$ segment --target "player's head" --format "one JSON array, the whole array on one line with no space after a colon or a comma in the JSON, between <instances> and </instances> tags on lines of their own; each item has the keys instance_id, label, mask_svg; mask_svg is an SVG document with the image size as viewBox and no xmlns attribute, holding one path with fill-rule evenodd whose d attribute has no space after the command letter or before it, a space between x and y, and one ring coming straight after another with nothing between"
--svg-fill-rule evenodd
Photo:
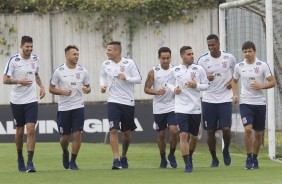
<instances>
[{"instance_id":1,"label":"player's head","mask_svg":"<svg viewBox=\"0 0 282 184\"><path fill-rule=\"evenodd\" d=\"M243 43L242 47L242 51L248 49L253 49L254 51L255 52L256 52L256 48L254 43L250 41L247 41Z\"/></svg>"},{"instance_id":2,"label":"player's head","mask_svg":"<svg viewBox=\"0 0 282 184\"><path fill-rule=\"evenodd\" d=\"M188 65L192 64L194 61L194 54L192 50L192 47L190 46L184 46L180 48L180 55L182 59L183 63L183 64Z\"/></svg>"},{"instance_id":3,"label":"player's head","mask_svg":"<svg viewBox=\"0 0 282 184\"><path fill-rule=\"evenodd\" d=\"M79 55L79 49L74 45L69 45L65 48L65 52L66 62L72 65L76 65L78 61Z\"/></svg>"},{"instance_id":4,"label":"player's head","mask_svg":"<svg viewBox=\"0 0 282 184\"><path fill-rule=\"evenodd\" d=\"M218 56L220 53L220 45L218 36L214 34L210 34L207 38L207 42L208 48L210 52L210 54L214 57Z\"/></svg>"},{"instance_id":5,"label":"player's head","mask_svg":"<svg viewBox=\"0 0 282 184\"><path fill-rule=\"evenodd\" d=\"M113 41L107 44L107 51L106 53L108 57L108 59L112 60L116 61L114 60L119 60L121 56L122 49L121 44L121 42L117 41Z\"/></svg>"},{"instance_id":6,"label":"player's head","mask_svg":"<svg viewBox=\"0 0 282 184\"><path fill-rule=\"evenodd\" d=\"M242 51L246 60L247 60L247 62L251 63L255 61L256 53L256 48L254 43L250 41L247 41L243 43L242 47Z\"/></svg>"},{"instance_id":7,"label":"player's head","mask_svg":"<svg viewBox=\"0 0 282 184\"><path fill-rule=\"evenodd\" d=\"M24 58L29 58L32 52L33 48L33 39L29 36L22 36L21 41L21 43L20 48L22 49L21 56Z\"/></svg>"},{"instance_id":8,"label":"player's head","mask_svg":"<svg viewBox=\"0 0 282 184\"><path fill-rule=\"evenodd\" d=\"M169 67L169 65L171 61L171 49L167 47L161 47L158 51L158 57L160 61L160 64L163 69L168 69Z\"/></svg>"}]
</instances>

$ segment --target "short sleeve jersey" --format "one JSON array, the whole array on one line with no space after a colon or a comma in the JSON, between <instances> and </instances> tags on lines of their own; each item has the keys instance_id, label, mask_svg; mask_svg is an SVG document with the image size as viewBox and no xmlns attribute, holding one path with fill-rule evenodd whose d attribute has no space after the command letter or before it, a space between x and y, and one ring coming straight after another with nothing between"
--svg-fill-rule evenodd
<instances>
[{"instance_id":1,"label":"short sleeve jersey","mask_svg":"<svg viewBox=\"0 0 282 184\"><path fill-rule=\"evenodd\" d=\"M82 87L85 85L89 85L89 75L87 70L83 67L79 65L75 66L77 67L73 69L68 68L66 64L63 64L55 70L52 76L50 83L57 86L59 90L60 89L65 90L70 90L72 91L71 95L68 96L64 95L59 95L58 98L58 110L61 111L66 111L70 110L84 107L83 94Z\"/></svg>"},{"instance_id":2,"label":"short sleeve jersey","mask_svg":"<svg viewBox=\"0 0 282 184\"><path fill-rule=\"evenodd\" d=\"M101 69L100 76L100 85L103 86L107 86L109 91L108 92L108 102L110 102L133 106L135 105L134 98L134 84L141 83L142 78L138 69L138 68L133 60L131 59L126 58L122 57L121 61L119 63L115 63L115 62L111 60L107 60L103 62ZM126 77L126 81L118 79L118 74L123 73Z\"/></svg>"},{"instance_id":3,"label":"short sleeve jersey","mask_svg":"<svg viewBox=\"0 0 282 184\"><path fill-rule=\"evenodd\" d=\"M240 100L240 104L263 105L267 104L266 103L266 99L263 90L259 90L251 89L250 86L253 82L261 83L265 83L265 78L271 76L272 74L270 69L267 63L260 60L256 58L255 62L251 64L248 64L245 60L237 64L235 68L234 75L234 79L238 79L241 78L241 89Z\"/></svg>"},{"instance_id":4,"label":"short sleeve jersey","mask_svg":"<svg viewBox=\"0 0 282 184\"><path fill-rule=\"evenodd\" d=\"M181 65L174 67L173 72L173 76L175 80L175 87L179 86L182 91L180 94L175 95L175 112L179 113L192 114L201 114L201 106L200 91L206 90L208 88L209 84L205 71L202 66L194 64L191 64L188 68L184 65L181 64ZM198 84L196 88L187 88L186 83L194 81Z\"/></svg>"},{"instance_id":5,"label":"short sleeve jersey","mask_svg":"<svg viewBox=\"0 0 282 184\"><path fill-rule=\"evenodd\" d=\"M32 81L32 85L30 86L23 86L19 84L13 85L11 91L10 102L14 104L25 104L34 102L38 101L37 94L36 85L35 74L38 73L39 69L39 58L35 55L32 54L30 58L29 59L25 59L20 56L20 53L9 58L5 68L4 73L5 74L16 80L20 80L25 78Z\"/></svg>"},{"instance_id":6,"label":"short sleeve jersey","mask_svg":"<svg viewBox=\"0 0 282 184\"><path fill-rule=\"evenodd\" d=\"M215 77L213 81L209 81L210 86L207 90L203 92L203 97L202 101L210 103L218 103L231 102L232 100L232 90L227 89L225 85L232 80L232 78L236 61L233 55L229 53L222 51L221 52L221 56L218 58L213 58L210 54L210 52L207 53L199 58L197 63L203 67L208 75L208 73L212 73L216 76Z\"/></svg>"},{"instance_id":7,"label":"short sleeve jersey","mask_svg":"<svg viewBox=\"0 0 282 184\"><path fill-rule=\"evenodd\" d=\"M154 95L153 100L153 114L161 114L170 112L174 111L175 100L174 99L174 93L168 88L169 84L175 85L174 84L174 80L171 76L171 71L169 70L173 69L174 65L170 65L169 69L165 70L161 68L160 64L159 64L153 68L154 74L154 80L153 89L156 90L160 90L158 89L164 88L166 91L164 95Z\"/></svg>"}]
</instances>

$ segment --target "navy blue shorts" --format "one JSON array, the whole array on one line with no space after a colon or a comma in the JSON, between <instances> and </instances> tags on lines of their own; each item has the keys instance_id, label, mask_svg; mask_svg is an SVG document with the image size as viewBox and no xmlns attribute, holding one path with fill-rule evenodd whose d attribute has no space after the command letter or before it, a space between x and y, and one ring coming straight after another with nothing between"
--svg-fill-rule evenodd
<instances>
[{"instance_id":1,"label":"navy blue shorts","mask_svg":"<svg viewBox=\"0 0 282 184\"><path fill-rule=\"evenodd\" d=\"M251 124L253 125L253 129L259 131L263 131L265 128L266 110L266 105L254 105L244 104L240 104L239 106L241 117L241 119L244 127L245 126Z\"/></svg>"},{"instance_id":2,"label":"navy blue shorts","mask_svg":"<svg viewBox=\"0 0 282 184\"><path fill-rule=\"evenodd\" d=\"M156 126L156 130L159 131L165 130L168 126L173 125L177 126L177 124L175 118L175 114L173 110L172 112L170 112L162 114L154 114L154 118Z\"/></svg>"},{"instance_id":3,"label":"navy blue shorts","mask_svg":"<svg viewBox=\"0 0 282 184\"><path fill-rule=\"evenodd\" d=\"M16 104L10 103L11 105L12 112L14 119L14 123L16 127L21 127L25 126L26 123L37 123L38 113L38 102L31 102L33 103L23 104Z\"/></svg>"},{"instance_id":4,"label":"navy blue shorts","mask_svg":"<svg viewBox=\"0 0 282 184\"><path fill-rule=\"evenodd\" d=\"M205 130L211 130L215 131L219 129L221 129L225 127L231 128L232 122L232 102L218 103L219 104L213 103L202 102L203 123L203 126Z\"/></svg>"},{"instance_id":5,"label":"navy blue shorts","mask_svg":"<svg viewBox=\"0 0 282 184\"><path fill-rule=\"evenodd\" d=\"M176 120L178 124L179 128L179 132L188 132L195 136L197 136L199 132L199 128L201 121L201 114L189 114L179 113L175 113L176 117Z\"/></svg>"},{"instance_id":6,"label":"navy blue shorts","mask_svg":"<svg viewBox=\"0 0 282 184\"><path fill-rule=\"evenodd\" d=\"M117 129L123 132L130 130L132 131L136 129L137 128L135 123L134 120L135 106L130 106L116 103L109 102L107 103L108 113L109 127L110 132L112 129Z\"/></svg>"},{"instance_id":7,"label":"navy blue shorts","mask_svg":"<svg viewBox=\"0 0 282 184\"><path fill-rule=\"evenodd\" d=\"M69 135L75 131L83 131L84 121L84 108L77 108L79 109L75 109L67 111L58 111L57 116L57 122L59 133L62 135Z\"/></svg>"}]
</instances>

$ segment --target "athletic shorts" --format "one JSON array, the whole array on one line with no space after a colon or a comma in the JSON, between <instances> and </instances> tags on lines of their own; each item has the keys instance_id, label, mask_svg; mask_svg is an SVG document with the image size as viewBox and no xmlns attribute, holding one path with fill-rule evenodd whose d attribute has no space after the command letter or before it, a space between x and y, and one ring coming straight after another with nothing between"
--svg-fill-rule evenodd
<instances>
[{"instance_id":1,"label":"athletic shorts","mask_svg":"<svg viewBox=\"0 0 282 184\"><path fill-rule=\"evenodd\" d=\"M262 131L265 129L266 111L266 105L254 105L244 104L240 104L239 106L241 118L243 125L244 126L252 124L253 125L253 129L258 131Z\"/></svg>"},{"instance_id":2,"label":"athletic shorts","mask_svg":"<svg viewBox=\"0 0 282 184\"><path fill-rule=\"evenodd\" d=\"M176 120L178 124L179 128L179 132L188 132L195 136L197 136L199 132L199 128L201 120L201 114L189 114L179 113L175 113L176 116Z\"/></svg>"},{"instance_id":3,"label":"athletic shorts","mask_svg":"<svg viewBox=\"0 0 282 184\"><path fill-rule=\"evenodd\" d=\"M109 102L107 103L108 113L109 127L110 132L112 129L117 129L123 132L130 130L132 131L136 129L137 128L135 123L134 120L135 106L130 106L116 103Z\"/></svg>"},{"instance_id":4,"label":"athletic shorts","mask_svg":"<svg viewBox=\"0 0 282 184\"><path fill-rule=\"evenodd\" d=\"M203 126L205 130L211 130L215 131L219 129L221 129L225 127L231 128L232 122L232 102L218 103L219 104L214 103L202 102L203 123Z\"/></svg>"},{"instance_id":5,"label":"athletic shorts","mask_svg":"<svg viewBox=\"0 0 282 184\"><path fill-rule=\"evenodd\" d=\"M59 133L62 135L69 135L75 131L83 131L84 121L84 108L77 108L79 109L75 109L67 111L58 111L57 116L57 122Z\"/></svg>"},{"instance_id":6,"label":"athletic shorts","mask_svg":"<svg viewBox=\"0 0 282 184\"><path fill-rule=\"evenodd\" d=\"M174 111L170 112L161 114L154 114L154 118L156 126L156 130L159 131L165 130L168 126L173 125L177 126L176 120L175 119L175 115Z\"/></svg>"},{"instance_id":7,"label":"athletic shorts","mask_svg":"<svg viewBox=\"0 0 282 184\"><path fill-rule=\"evenodd\" d=\"M37 123L38 115L38 102L31 102L33 103L23 104L16 104L10 103L11 105L12 112L14 119L14 123L16 127L21 127L25 126L26 123Z\"/></svg>"}]
</instances>

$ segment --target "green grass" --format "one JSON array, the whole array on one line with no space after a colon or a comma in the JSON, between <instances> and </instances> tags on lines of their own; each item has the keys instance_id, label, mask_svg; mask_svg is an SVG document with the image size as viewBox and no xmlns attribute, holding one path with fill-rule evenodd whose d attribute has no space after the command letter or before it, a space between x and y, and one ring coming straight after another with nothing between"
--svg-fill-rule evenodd
<instances>
[{"instance_id":1,"label":"green grass","mask_svg":"<svg viewBox=\"0 0 282 184\"><path fill-rule=\"evenodd\" d=\"M282 183L282 163L268 160L267 148L262 147L259 159L260 169L256 170L244 170L245 160L244 148L240 146L231 146L232 165L228 167L224 166L221 153L217 153L221 163L218 168L210 168L211 159L206 144L199 144L193 157L194 168L193 173L183 173L184 166L180 152L178 147L176 154L179 167L176 169L159 169L159 156L158 149L156 144L134 144L130 145L128 155L129 165L129 169L125 170L111 170L112 156L110 145L100 144L91 144L83 143L77 159L77 163L81 170L77 171L65 170L61 163L61 151L59 143L37 143L34 161L37 173L19 173L17 170L15 144L0 144L0 183L6 184L15 183L25 183L23 184L34 183L47 184L56 183L99 184L155 184L164 183L171 184L176 183L203 184L201 183L216 184L222 183L227 184L235 184L239 183L252 184L269 184Z\"/></svg>"}]
</instances>

